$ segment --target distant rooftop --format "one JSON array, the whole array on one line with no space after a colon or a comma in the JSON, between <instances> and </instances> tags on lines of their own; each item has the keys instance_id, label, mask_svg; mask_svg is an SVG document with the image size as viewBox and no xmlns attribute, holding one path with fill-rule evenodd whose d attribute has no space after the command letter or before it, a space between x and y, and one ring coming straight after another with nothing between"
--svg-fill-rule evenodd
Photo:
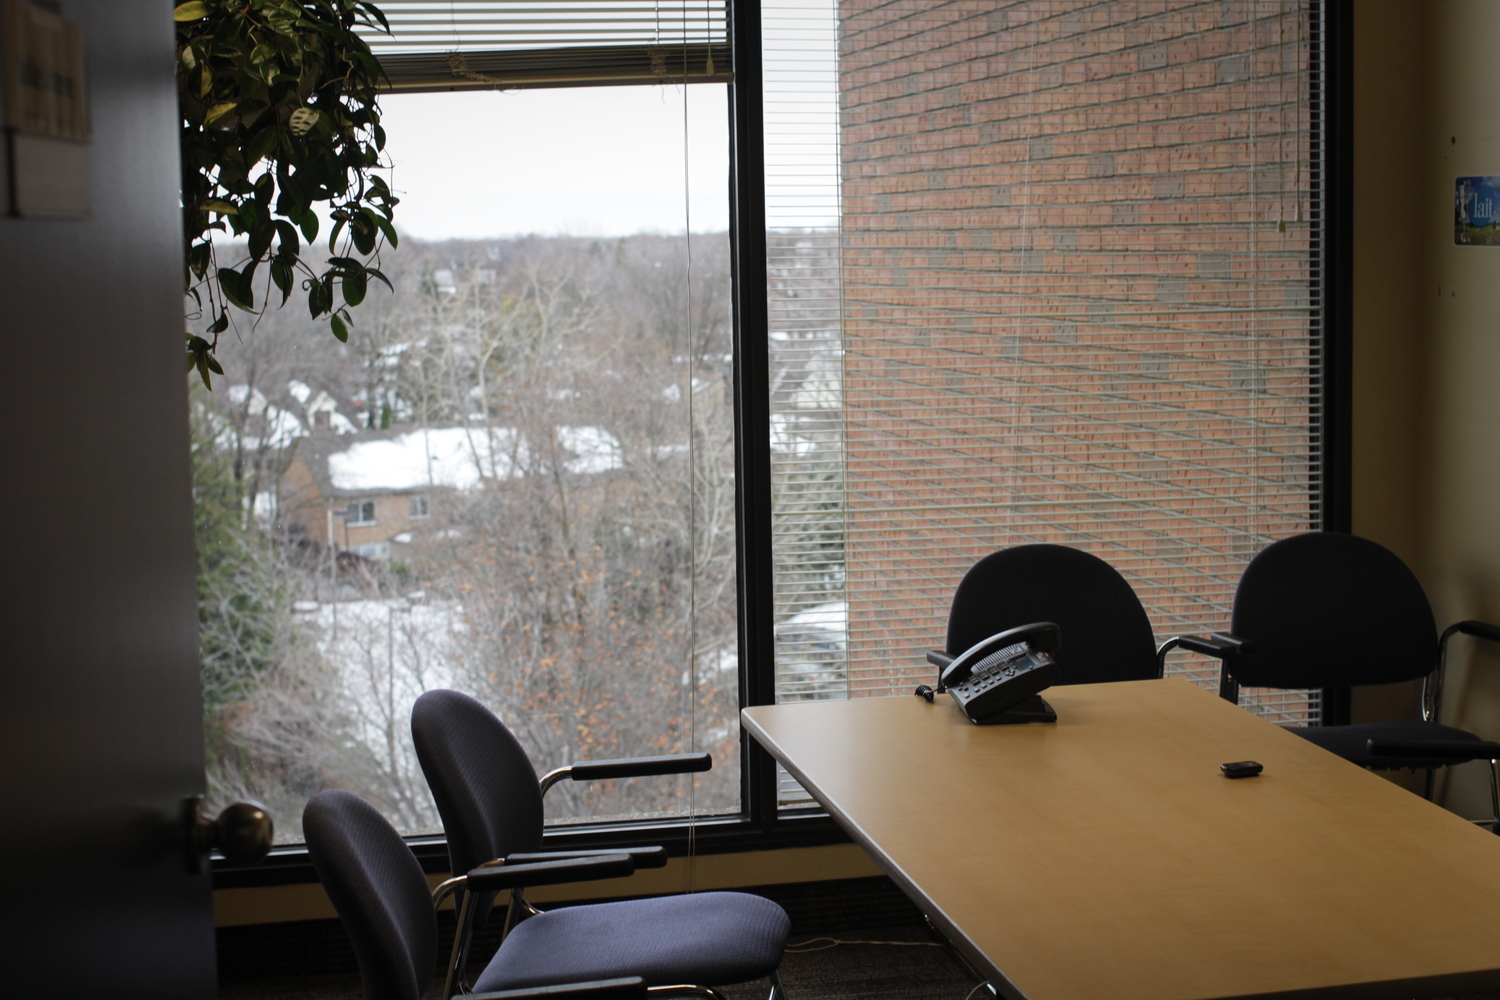
<instances>
[{"instance_id":1,"label":"distant rooftop","mask_svg":"<svg viewBox=\"0 0 1500 1000\"><path fill-rule=\"evenodd\" d=\"M419 430L380 439L355 440L326 456L330 483L336 491L405 491L434 486L468 491L485 479L508 479L523 474L529 458L525 440L519 442L514 428L450 427ZM563 466L570 472L578 474L599 473L623 467L621 446L615 437L600 427L557 427L558 442L571 456Z\"/></svg>"}]
</instances>

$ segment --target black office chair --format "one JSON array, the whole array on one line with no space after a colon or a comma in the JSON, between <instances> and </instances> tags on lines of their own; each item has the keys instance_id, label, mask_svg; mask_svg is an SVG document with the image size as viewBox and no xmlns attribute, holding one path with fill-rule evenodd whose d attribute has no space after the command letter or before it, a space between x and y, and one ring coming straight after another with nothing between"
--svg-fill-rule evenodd
<instances>
[{"instance_id":1,"label":"black office chair","mask_svg":"<svg viewBox=\"0 0 1500 1000\"><path fill-rule=\"evenodd\" d=\"M1163 674L1150 621L1131 585L1107 562L1085 551L1054 544L1028 544L1000 550L981 559L966 572L955 592L948 621L945 651L929 653L929 661L941 668L966 650L997 633L1034 622L1054 622L1060 627L1062 644L1053 655L1061 671L1060 685L1157 678Z\"/></svg>"},{"instance_id":2,"label":"black office chair","mask_svg":"<svg viewBox=\"0 0 1500 1000\"><path fill-rule=\"evenodd\" d=\"M1494 831L1500 834L1500 746L1462 730L1439 724L1443 668L1449 639L1457 632L1500 642L1500 628L1475 621L1459 622L1438 635L1430 604L1415 576L1397 556L1375 542L1349 534L1317 532L1293 536L1266 547L1245 568L1234 597L1230 632L1209 637L1174 637L1163 648L1176 644L1221 659L1220 695L1237 704L1240 686L1283 688L1340 688L1424 679L1422 719L1286 728L1353 763L1372 769L1426 769L1427 797L1431 798L1435 768L1469 760L1490 760Z\"/></svg>"},{"instance_id":3,"label":"black office chair","mask_svg":"<svg viewBox=\"0 0 1500 1000\"><path fill-rule=\"evenodd\" d=\"M501 952L474 984L479 991L549 982L597 979L618 973L643 976L653 992L672 988L714 996L713 987L770 977L770 1000L785 1000L778 971L790 923L778 904L748 893L714 892L568 907L541 913L524 899L524 885L512 889L503 927ZM574 763L550 772L540 780L521 745L499 719L476 699L452 690L432 690L419 697L412 710L412 730L418 758L443 820L453 872L505 870L512 865L626 854L634 867L661 867L667 862L662 848L539 853L543 829L542 796L562 778L583 781L707 770L712 761L706 753ZM494 896L483 881L471 879L460 891L459 907L483 919ZM449 974L458 983L466 961L470 924L464 922ZM560 951L552 942L586 940L589 947Z\"/></svg>"},{"instance_id":4,"label":"black office chair","mask_svg":"<svg viewBox=\"0 0 1500 1000\"><path fill-rule=\"evenodd\" d=\"M314 866L354 945L360 969L365 1000L419 1000L436 972L438 939L435 907L447 894L433 896L417 859L395 829L368 803L347 791L325 791L314 796L306 805L303 818L305 837ZM628 855L574 861L567 867L534 864L484 870L476 875L489 888L618 876L634 870ZM640 976L621 976L587 982L564 982L484 994L470 1000L644 1000L648 988Z\"/></svg>"}]
</instances>

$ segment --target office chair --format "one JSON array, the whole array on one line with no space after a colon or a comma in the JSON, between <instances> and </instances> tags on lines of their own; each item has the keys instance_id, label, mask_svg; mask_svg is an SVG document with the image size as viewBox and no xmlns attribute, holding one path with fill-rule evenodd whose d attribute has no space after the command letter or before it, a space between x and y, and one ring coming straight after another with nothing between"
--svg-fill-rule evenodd
<instances>
[{"instance_id":1,"label":"office chair","mask_svg":"<svg viewBox=\"0 0 1500 1000\"><path fill-rule=\"evenodd\" d=\"M981 559L968 570L958 585L951 605L944 651L932 651L927 658L941 669L966 650L996 633L1034 622L1053 622L1059 626L1063 643L1053 655L1061 671L1059 685L1156 678L1161 676L1161 664L1149 618L1130 584L1108 562L1081 550L1054 544L1028 544L1000 550Z\"/></svg>"},{"instance_id":2,"label":"office chair","mask_svg":"<svg viewBox=\"0 0 1500 1000\"><path fill-rule=\"evenodd\" d=\"M1346 533L1314 532L1283 539L1262 550L1245 569L1234 596L1230 631L1208 637L1174 637L1162 646L1177 645L1221 659L1220 696L1237 704L1240 686L1283 688L1336 688L1424 679L1421 720L1403 719L1353 725L1287 726L1292 732L1352 762L1371 769L1426 769L1426 796L1431 799L1435 768L1468 760L1490 760L1494 832L1500 833L1500 746L1465 731L1439 724L1443 671L1449 639L1459 633L1500 642L1500 627L1474 621L1456 623L1438 636L1431 607L1416 577L1398 557L1377 543Z\"/></svg>"},{"instance_id":3,"label":"office chair","mask_svg":"<svg viewBox=\"0 0 1500 1000\"><path fill-rule=\"evenodd\" d=\"M525 900L523 884L512 888L503 926L501 951L473 986L478 991L559 981L592 980L617 973L643 976L653 993L674 988L716 997L712 987L770 977L772 1000L785 1000L778 969L790 923L783 909L762 897L734 892L712 892L568 907L542 913ZM412 729L417 756L443 820L453 872L502 871L513 865L572 863L597 856L627 856L634 868L665 866L667 856L661 847L608 851L540 852L543 825L542 798L550 786L563 779L585 781L708 770L712 763L708 753L574 763L551 771L539 781L528 756L508 728L480 702L455 690L431 690L418 697L412 709ZM457 886L460 910L471 910L476 919L462 923L449 977L460 984L471 930L487 915L494 895L483 880ZM588 941L588 947L564 952L553 941Z\"/></svg>"},{"instance_id":4,"label":"office chair","mask_svg":"<svg viewBox=\"0 0 1500 1000\"><path fill-rule=\"evenodd\" d=\"M448 893L432 894L419 862L394 828L368 803L347 791L324 791L309 800L302 815L307 845L315 868L355 947L365 1000L420 1000L436 971L438 940L436 906ZM541 863L481 871L476 877L491 887L611 877L634 870L627 855L578 860L563 868ZM484 994L471 1000L644 1000L648 992L643 978L622 976L585 982L568 982Z\"/></svg>"}]
</instances>

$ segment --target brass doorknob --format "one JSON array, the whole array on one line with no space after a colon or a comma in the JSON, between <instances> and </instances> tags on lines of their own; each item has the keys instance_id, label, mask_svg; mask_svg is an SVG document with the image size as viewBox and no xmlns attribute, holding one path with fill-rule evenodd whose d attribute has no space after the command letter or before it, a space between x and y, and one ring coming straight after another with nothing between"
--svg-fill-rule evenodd
<instances>
[{"instance_id":1,"label":"brass doorknob","mask_svg":"<svg viewBox=\"0 0 1500 1000\"><path fill-rule=\"evenodd\" d=\"M185 800L185 824L187 828L187 852L190 871L200 873L206 871L211 851L217 848L229 862L236 864L251 864L262 860L271 850L274 840L274 823L264 807L254 802L238 802L224 808L215 819L209 819L204 813L204 801L200 795Z\"/></svg>"}]
</instances>

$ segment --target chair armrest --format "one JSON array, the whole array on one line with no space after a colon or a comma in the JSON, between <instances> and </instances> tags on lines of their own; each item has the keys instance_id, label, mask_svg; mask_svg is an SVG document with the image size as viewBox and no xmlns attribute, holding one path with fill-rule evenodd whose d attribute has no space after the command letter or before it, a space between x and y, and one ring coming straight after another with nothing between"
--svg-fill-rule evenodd
<instances>
[{"instance_id":1,"label":"chair armrest","mask_svg":"<svg viewBox=\"0 0 1500 1000\"><path fill-rule=\"evenodd\" d=\"M570 767L569 777L575 781L589 781L617 778L703 772L711 770L713 757L707 752L632 758L574 762Z\"/></svg>"},{"instance_id":2,"label":"chair armrest","mask_svg":"<svg viewBox=\"0 0 1500 1000\"><path fill-rule=\"evenodd\" d=\"M1500 642L1500 627L1475 620L1465 620L1449 626L1440 636L1438 664L1435 670L1424 680L1422 688L1422 716L1424 721L1435 722L1440 718L1447 650L1450 638L1456 634L1463 634L1494 642Z\"/></svg>"},{"instance_id":3,"label":"chair armrest","mask_svg":"<svg viewBox=\"0 0 1500 1000\"><path fill-rule=\"evenodd\" d=\"M1500 642L1500 626L1489 624L1475 620L1467 620L1456 623L1446 631L1445 636L1455 631L1472 636L1494 642Z\"/></svg>"},{"instance_id":4,"label":"chair armrest","mask_svg":"<svg viewBox=\"0 0 1500 1000\"><path fill-rule=\"evenodd\" d=\"M1367 752L1373 756L1430 758L1459 762L1484 759L1489 760L1500 759L1500 743L1484 741L1444 740L1371 740L1366 743Z\"/></svg>"},{"instance_id":5,"label":"chair armrest","mask_svg":"<svg viewBox=\"0 0 1500 1000\"><path fill-rule=\"evenodd\" d=\"M926 661L931 664L939 668L940 671L950 665L956 657L949 655L943 650L932 649L927 651L926 656Z\"/></svg>"},{"instance_id":6,"label":"chair armrest","mask_svg":"<svg viewBox=\"0 0 1500 1000\"><path fill-rule=\"evenodd\" d=\"M1164 641L1157 651L1158 676L1164 676L1166 657L1171 650L1179 647L1189 651L1215 657L1221 661L1220 695L1228 700L1237 702L1238 686L1231 676L1228 667L1229 658L1240 653L1253 653L1256 645L1253 641L1227 633L1216 633L1206 639L1195 636L1173 636Z\"/></svg>"},{"instance_id":7,"label":"chair armrest","mask_svg":"<svg viewBox=\"0 0 1500 1000\"><path fill-rule=\"evenodd\" d=\"M622 978L481 993L468 995L467 1000L643 1000L647 995L647 986L641 977Z\"/></svg>"},{"instance_id":8,"label":"chair armrest","mask_svg":"<svg viewBox=\"0 0 1500 1000\"><path fill-rule=\"evenodd\" d=\"M1208 639L1196 636L1176 636L1166 639L1158 650L1158 657L1162 656L1171 649L1179 647L1189 651L1217 658L1221 660L1242 653L1253 653L1256 645L1253 641L1227 633L1212 633Z\"/></svg>"},{"instance_id":9,"label":"chair armrest","mask_svg":"<svg viewBox=\"0 0 1500 1000\"><path fill-rule=\"evenodd\" d=\"M522 864L475 868L465 876L464 887L473 892L482 892L630 876L635 870L634 861L625 853L617 853Z\"/></svg>"},{"instance_id":10,"label":"chair armrest","mask_svg":"<svg viewBox=\"0 0 1500 1000\"><path fill-rule=\"evenodd\" d=\"M602 856L623 854L630 857L636 870L662 868L668 863L668 856L665 848L660 846L648 846L615 849L579 850L510 854L505 860L505 864L526 864L551 860L578 859Z\"/></svg>"},{"instance_id":11,"label":"chair armrest","mask_svg":"<svg viewBox=\"0 0 1500 1000\"><path fill-rule=\"evenodd\" d=\"M706 752L578 762L552 770L541 779L540 788L543 795L555 783L564 779L583 781L702 772L712 770L712 756Z\"/></svg>"}]
</instances>

